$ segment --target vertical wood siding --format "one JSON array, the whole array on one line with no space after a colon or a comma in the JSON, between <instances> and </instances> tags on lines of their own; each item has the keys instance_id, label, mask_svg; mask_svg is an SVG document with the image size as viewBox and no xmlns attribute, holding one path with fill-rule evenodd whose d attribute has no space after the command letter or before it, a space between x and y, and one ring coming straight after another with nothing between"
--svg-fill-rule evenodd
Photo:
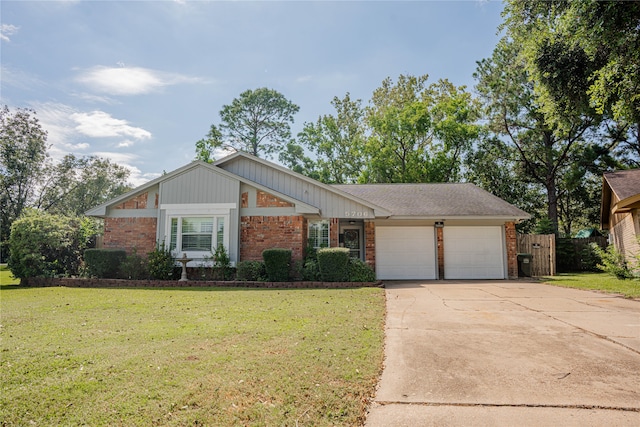
<instances>
[{"instance_id":1,"label":"vertical wood siding","mask_svg":"<svg viewBox=\"0 0 640 427\"><path fill-rule=\"evenodd\" d=\"M328 218L341 218L374 219L374 213L372 209L333 192L325 188L308 182L303 179L244 158L237 158L230 162L220 165L223 169L269 188L275 191L289 196L320 209L323 217Z\"/></svg>"}]
</instances>

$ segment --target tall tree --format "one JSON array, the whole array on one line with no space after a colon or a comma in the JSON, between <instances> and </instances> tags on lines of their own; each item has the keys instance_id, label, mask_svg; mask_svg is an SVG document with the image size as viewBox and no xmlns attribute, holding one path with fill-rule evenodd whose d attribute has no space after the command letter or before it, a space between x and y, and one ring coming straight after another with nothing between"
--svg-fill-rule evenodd
<instances>
[{"instance_id":1,"label":"tall tree","mask_svg":"<svg viewBox=\"0 0 640 427\"><path fill-rule=\"evenodd\" d=\"M536 182L544 188L546 195L547 214L554 230L558 231L558 186L561 178L581 148L589 144L584 140L593 125L593 119L585 116L578 110L573 115L566 113L558 120L549 121L535 95L533 84L520 54L520 46L507 39L502 39L494 51L492 57L479 62L475 76L478 81L477 88L485 102L490 129L514 148L518 156L519 167L526 179Z\"/></svg>"},{"instance_id":2,"label":"tall tree","mask_svg":"<svg viewBox=\"0 0 640 427\"><path fill-rule=\"evenodd\" d=\"M25 208L33 201L38 184L42 176L44 162L47 158L46 145L47 133L42 128L33 110L21 109L12 112L5 105L0 111L0 243L3 249L2 259L5 259L5 244L8 240L12 222L19 217Z\"/></svg>"},{"instance_id":3,"label":"tall tree","mask_svg":"<svg viewBox=\"0 0 640 427\"><path fill-rule=\"evenodd\" d=\"M305 123L303 130L298 135L298 143L310 150L316 157L312 171L307 171L317 176L321 182L342 184L355 182L364 165L363 149L365 142L364 111L361 105L361 100L351 100L348 92L342 100L335 96L331 103L336 111L335 115L323 115L314 123Z\"/></svg>"},{"instance_id":4,"label":"tall tree","mask_svg":"<svg viewBox=\"0 0 640 427\"><path fill-rule=\"evenodd\" d=\"M523 46L523 59L535 85L536 94L550 118L562 116L564 110L589 109L615 124L605 122L610 144L624 161L628 160L629 166L640 165L640 52L640 2L582 0L566 1L533 0L529 1L509 0L505 8L505 27L510 37Z\"/></svg>"},{"instance_id":5,"label":"tall tree","mask_svg":"<svg viewBox=\"0 0 640 427\"><path fill-rule=\"evenodd\" d=\"M196 143L197 158L208 161L212 159L214 151L218 149L234 151L243 151L259 157L270 157L276 152L284 150L291 137L290 125L294 122L293 116L299 111L299 107L287 99L280 92L267 88L259 88L255 90L248 90L240 94L239 98L234 99L230 105L224 105L219 114L221 122L219 126L212 126L206 138Z\"/></svg>"},{"instance_id":6,"label":"tall tree","mask_svg":"<svg viewBox=\"0 0 640 427\"><path fill-rule=\"evenodd\" d=\"M368 157L366 167L360 177L361 182L444 182L458 180L460 173L464 154L478 135L478 127L476 123L478 112L474 101L464 87L456 87L445 79L426 87L427 75L417 77L400 75L395 85L389 77L383 81L381 87L375 90L366 113L366 122L370 129L371 135L367 140L365 152Z\"/></svg>"},{"instance_id":7,"label":"tall tree","mask_svg":"<svg viewBox=\"0 0 640 427\"><path fill-rule=\"evenodd\" d=\"M80 157L70 154L64 157L60 162L48 165L46 169L46 176L42 183L39 194L34 206L39 209L55 215L80 216L89 209L107 201L121 194L130 189L127 180L130 174L129 170L106 159L94 156Z\"/></svg>"}]
</instances>

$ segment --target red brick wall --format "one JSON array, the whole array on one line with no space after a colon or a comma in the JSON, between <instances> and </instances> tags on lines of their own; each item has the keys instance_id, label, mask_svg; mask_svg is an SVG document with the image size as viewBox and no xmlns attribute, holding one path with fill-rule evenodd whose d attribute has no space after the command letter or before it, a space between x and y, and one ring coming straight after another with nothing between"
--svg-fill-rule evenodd
<instances>
[{"instance_id":1,"label":"red brick wall","mask_svg":"<svg viewBox=\"0 0 640 427\"><path fill-rule=\"evenodd\" d=\"M364 221L365 245L365 262L375 271L376 262L375 253L376 249L375 242L375 223L372 221Z\"/></svg>"},{"instance_id":2,"label":"red brick wall","mask_svg":"<svg viewBox=\"0 0 640 427\"><path fill-rule=\"evenodd\" d=\"M261 191L257 191L256 196L256 207L291 207L295 206L291 203L283 200L273 195L266 192Z\"/></svg>"},{"instance_id":3,"label":"red brick wall","mask_svg":"<svg viewBox=\"0 0 640 427\"><path fill-rule=\"evenodd\" d=\"M248 192L243 192L241 195L241 208L248 208Z\"/></svg>"},{"instance_id":4,"label":"red brick wall","mask_svg":"<svg viewBox=\"0 0 640 427\"><path fill-rule=\"evenodd\" d=\"M115 209L146 209L147 207L148 194L149 193L145 192L122 203L116 206L115 205Z\"/></svg>"},{"instance_id":5,"label":"red brick wall","mask_svg":"<svg viewBox=\"0 0 640 427\"><path fill-rule=\"evenodd\" d=\"M436 229L437 247L438 274L440 280L444 279L444 253L443 232L443 228L437 227Z\"/></svg>"},{"instance_id":6,"label":"red brick wall","mask_svg":"<svg viewBox=\"0 0 640 427\"><path fill-rule=\"evenodd\" d=\"M130 254L135 247L139 255L145 255L155 249L156 243L156 233L157 219L145 217L143 218L105 218L104 223L104 229L103 246L106 248L119 248L126 249Z\"/></svg>"},{"instance_id":7,"label":"red brick wall","mask_svg":"<svg viewBox=\"0 0 640 427\"><path fill-rule=\"evenodd\" d=\"M304 226L305 221L302 216L241 216L240 253L240 260L262 260L262 251L271 248L286 248L292 250L292 261L303 260L303 252L306 241L306 229Z\"/></svg>"},{"instance_id":8,"label":"red brick wall","mask_svg":"<svg viewBox=\"0 0 640 427\"><path fill-rule=\"evenodd\" d=\"M517 246L517 239L515 226L515 222L506 222L505 227L506 242L507 254L508 278L513 279L518 278Z\"/></svg>"},{"instance_id":9,"label":"red brick wall","mask_svg":"<svg viewBox=\"0 0 640 427\"><path fill-rule=\"evenodd\" d=\"M331 220L330 218L329 231L329 246L332 247L339 247L339 219L337 218L332 218Z\"/></svg>"}]
</instances>

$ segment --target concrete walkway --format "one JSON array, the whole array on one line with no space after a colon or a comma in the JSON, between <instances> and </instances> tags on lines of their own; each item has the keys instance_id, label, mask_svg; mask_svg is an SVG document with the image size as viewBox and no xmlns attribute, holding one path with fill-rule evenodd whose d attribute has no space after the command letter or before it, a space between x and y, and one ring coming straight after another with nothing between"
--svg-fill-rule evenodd
<instances>
[{"instance_id":1,"label":"concrete walkway","mask_svg":"<svg viewBox=\"0 0 640 427\"><path fill-rule=\"evenodd\" d=\"M367 418L366 427L412 426L640 426L640 302L600 293L569 289L521 281L436 281L432 282L390 282L386 284L387 309L385 366L376 396Z\"/></svg>"}]
</instances>

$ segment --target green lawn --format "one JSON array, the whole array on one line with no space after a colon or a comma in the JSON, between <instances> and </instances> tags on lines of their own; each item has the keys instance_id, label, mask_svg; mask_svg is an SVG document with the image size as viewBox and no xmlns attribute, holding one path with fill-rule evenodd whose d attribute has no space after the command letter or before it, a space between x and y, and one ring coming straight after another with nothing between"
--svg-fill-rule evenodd
<instances>
[{"instance_id":1,"label":"green lawn","mask_svg":"<svg viewBox=\"0 0 640 427\"><path fill-rule=\"evenodd\" d=\"M629 298L640 298L640 280L622 280L618 279L613 276L606 273L562 273L556 276L543 278L544 283L560 286L583 289L596 290L612 293L621 294Z\"/></svg>"},{"instance_id":2,"label":"green lawn","mask_svg":"<svg viewBox=\"0 0 640 427\"><path fill-rule=\"evenodd\" d=\"M175 289L116 289L22 288L4 283L0 290L1 311L0 342L0 417L3 425L109 425L306 426L361 425L368 400L373 396L383 359L384 290L377 288L339 290Z\"/></svg>"},{"instance_id":3,"label":"green lawn","mask_svg":"<svg viewBox=\"0 0 640 427\"><path fill-rule=\"evenodd\" d=\"M6 264L0 264L0 285L4 285L19 284L20 280L13 277L11 271L7 268Z\"/></svg>"}]
</instances>

